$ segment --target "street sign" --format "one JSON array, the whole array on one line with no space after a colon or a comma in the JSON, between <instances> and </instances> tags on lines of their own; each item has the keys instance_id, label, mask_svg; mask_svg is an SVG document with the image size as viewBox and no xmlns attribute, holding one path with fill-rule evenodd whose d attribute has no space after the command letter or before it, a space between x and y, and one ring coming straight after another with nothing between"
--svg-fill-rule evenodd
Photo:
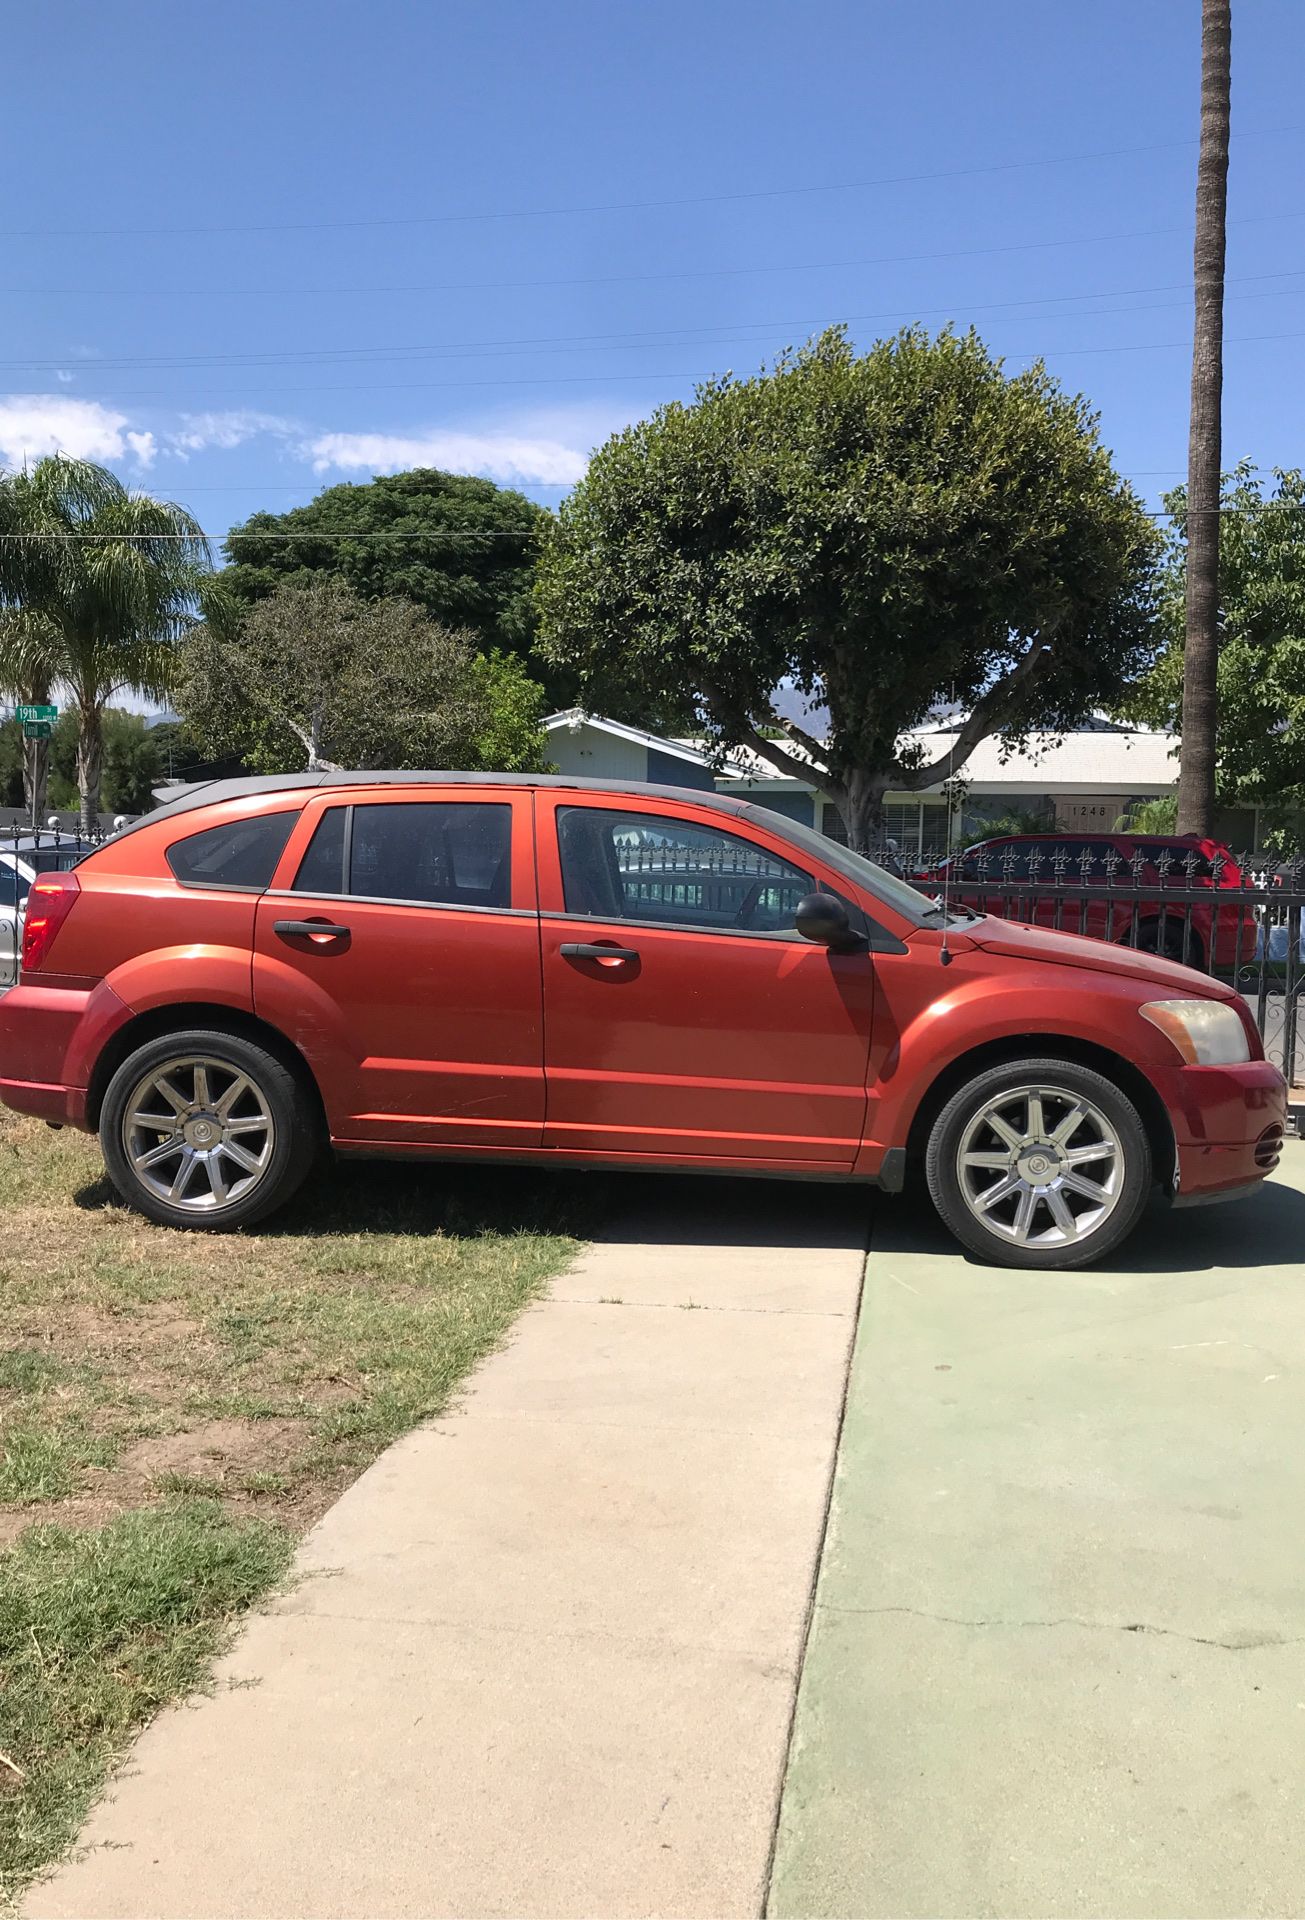
<instances>
[{"instance_id":1,"label":"street sign","mask_svg":"<svg viewBox=\"0 0 1305 1920\"><path fill-rule=\"evenodd\" d=\"M48 740L52 733L52 723L48 720L23 720L23 736L29 740Z\"/></svg>"},{"instance_id":2,"label":"street sign","mask_svg":"<svg viewBox=\"0 0 1305 1920\"><path fill-rule=\"evenodd\" d=\"M16 706L15 718L21 723L53 723L58 717L58 707L50 704L27 704Z\"/></svg>"}]
</instances>

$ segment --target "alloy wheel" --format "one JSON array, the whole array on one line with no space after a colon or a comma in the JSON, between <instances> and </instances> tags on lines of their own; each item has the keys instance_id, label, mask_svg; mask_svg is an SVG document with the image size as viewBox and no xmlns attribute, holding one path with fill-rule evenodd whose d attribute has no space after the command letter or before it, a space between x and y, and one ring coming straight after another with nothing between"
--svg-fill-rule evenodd
<instances>
[{"instance_id":1,"label":"alloy wheel","mask_svg":"<svg viewBox=\"0 0 1305 1920\"><path fill-rule=\"evenodd\" d=\"M264 1179L272 1162L276 1132L268 1097L248 1073L216 1058L180 1056L152 1069L138 1082L126 1104L122 1122L122 1144L134 1177L154 1198L186 1213L209 1216L247 1198Z\"/></svg>"},{"instance_id":2,"label":"alloy wheel","mask_svg":"<svg viewBox=\"0 0 1305 1920\"><path fill-rule=\"evenodd\" d=\"M1077 1244L1100 1228L1115 1210L1124 1187L1124 1149L1117 1131L1101 1108L1086 1096L1047 1084L1016 1085L987 1099L968 1122L957 1146L956 1165L960 1191L967 1209L984 1228L1021 1246L1050 1248Z\"/></svg>"}]
</instances>

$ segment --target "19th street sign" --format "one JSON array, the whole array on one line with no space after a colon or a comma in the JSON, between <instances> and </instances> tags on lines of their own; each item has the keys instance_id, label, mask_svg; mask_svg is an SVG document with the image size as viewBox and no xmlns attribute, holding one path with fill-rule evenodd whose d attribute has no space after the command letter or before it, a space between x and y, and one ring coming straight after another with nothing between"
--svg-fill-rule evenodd
<instances>
[{"instance_id":1,"label":"19th street sign","mask_svg":"<svg viewBox=\"0 0 1305 1920\"><path fill-rule=\"evenodd\" d=\"M15 717L23 725L39 723L53 724L59 714L57 706L46 704L28 704L16 706Z\"/></svg>"}]
</instances>

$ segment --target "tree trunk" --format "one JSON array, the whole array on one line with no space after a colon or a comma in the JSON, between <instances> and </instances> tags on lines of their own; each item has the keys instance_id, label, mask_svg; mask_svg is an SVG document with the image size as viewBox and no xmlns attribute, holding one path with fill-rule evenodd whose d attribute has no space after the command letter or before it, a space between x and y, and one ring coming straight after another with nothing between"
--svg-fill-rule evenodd
<instances>
[{"instance_id":1,"label":"tree trunk","mask_svg":"<svg viewBox=\"0 0 1305 1920\"><path fill-rule=\"evenodd\" d=\"M1217 738L1222 352L1228 158L1229 154L1231 0L1202 0L1201 121L1195 220L1194 271L1194 326L1187 504L1186 611L1178 831L1208 836L1213 828Z\"/></svg>"},{"instance_id":2,"label":"tree trunk","mask_svg":"<svg viewBox=\"0 0 1305 1920\"><path fill-rule=\"evenodd\" d=\"M839 806L845 822L849 848L860 853L870 853L882 850L886 841L886 827L883 799L888 784L887 775L856 770L848 774Z\"/></svg>"},{"instance_id":3,"label":"tree trunk","mask_svg":"<svg viewBox=\"0 0 1305 1920\"><path fill-rule=\"evenodd\" d=\"M79 726L77 760L77 775L80 798L80 826L84 833L92 833L98 824L103 754L102 716L98 706L82 706L79 711Z\"/></svg>"}]
</instances>

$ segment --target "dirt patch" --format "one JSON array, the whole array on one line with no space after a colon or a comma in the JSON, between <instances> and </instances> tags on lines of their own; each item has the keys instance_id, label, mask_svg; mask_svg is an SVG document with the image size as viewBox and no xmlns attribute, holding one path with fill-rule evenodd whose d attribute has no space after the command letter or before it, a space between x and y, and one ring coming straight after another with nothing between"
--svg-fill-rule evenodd
<instances>
[{"instance_id":1,"label":"dirt patch","mask_svg":"<svg viewBox=\"0 0 1305 1920\"><path fill-rule=\"evenodd\" d=\"M290 1419L244 1420L216 1419L178 1433L147 1438L134 1444L122 1457L117 1471L151 1482L168 1475L223 1484L229 1477L280 1468L293 1452L293 1440L305 1431L301 1422Z\"/></svg>"}]
</instances>

